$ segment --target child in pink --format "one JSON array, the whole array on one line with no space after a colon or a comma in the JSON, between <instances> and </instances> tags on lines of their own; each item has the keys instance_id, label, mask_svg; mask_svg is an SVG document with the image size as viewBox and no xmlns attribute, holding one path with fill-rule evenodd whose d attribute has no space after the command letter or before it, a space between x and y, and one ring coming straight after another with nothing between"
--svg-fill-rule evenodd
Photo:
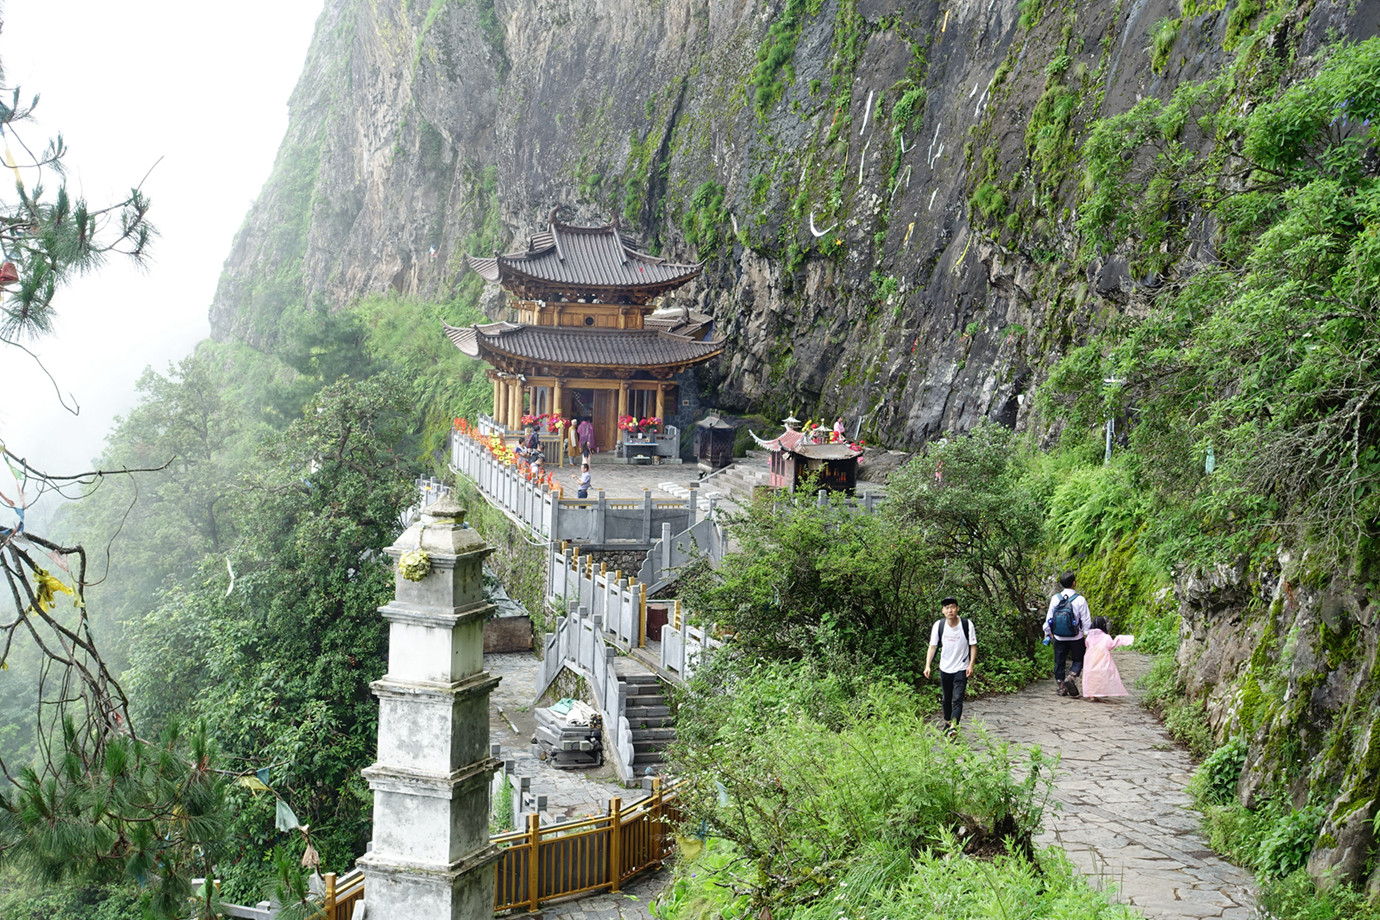
<instances>
[{"instance_id":1,"label":"child in pink","mask_svg":"<svg viewBox=\"0 0 1380 920\"><path fill-rule=\"evenodd\" d=\"M1107 617L1099 616L1092 619L1092 627L1086 634L1086 648L1084 660L1082 693L1085 700L1096 701L1098 697L1128 696L1110 651L1117 646L1130 646L1133 642L1133 635L1110 636L1107 631L1109 627Z\"/></svg>"}]
</instances>

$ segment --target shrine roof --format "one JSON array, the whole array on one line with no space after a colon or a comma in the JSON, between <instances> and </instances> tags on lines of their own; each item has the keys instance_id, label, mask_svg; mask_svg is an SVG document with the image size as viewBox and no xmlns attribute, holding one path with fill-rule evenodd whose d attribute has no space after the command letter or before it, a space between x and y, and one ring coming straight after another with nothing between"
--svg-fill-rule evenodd
<instances>
[{"instance_id":1,"label":"shrine roof","mask_svg":"<svg viewBox=\"0 0 1380 920\"><path fill-rule=\"evenodd\" d=\"M816 460L841 460L860 456L863 452L847 442L827 443L816 443L804 431L788 429L775 439L765 440L750 432L755 441L761 448L774 452L783 451Z\"/></svg>"},{"instance_id":2,"label":"shrine roof","mask_svg":"<svg viewBox=\"0 0 1380 920\"><path fill-rule=\"evenodd\" d=\"M500 322L466 327L444 326L445 335L464 353L476 358L497 354L539 363L587 366L647 368L698 363L716 355L724 348L721 340L699 341L657 330L617 330L543 326Z\"/></svg>"},{"instance_id":3,"label":"shrine roof","mask_svg":"<svg viewBox=\"0 0 1380 920\"><path fill-rule=\"evenodd\" d=\"M677 263L639 251L632 240L620 233L615 223L590 228L565 224L552 219L548 230L530 237L526 250L486 258L467 255L466 259L471 268L491 283L526 285L532 284L589 288L673 288L690 280L700 273L704 263L691 264Z\"/></svg>"}]
</instances>

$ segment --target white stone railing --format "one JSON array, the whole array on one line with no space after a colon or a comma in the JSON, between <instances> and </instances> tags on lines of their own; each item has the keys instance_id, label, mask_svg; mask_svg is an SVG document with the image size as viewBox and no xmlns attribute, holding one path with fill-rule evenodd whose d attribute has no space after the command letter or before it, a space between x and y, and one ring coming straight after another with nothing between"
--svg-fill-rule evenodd
<instances>
[{"instance_id":1,"label":"white stone railing","mask_svg":"<svg viewBox=\"0 0 1380 920\"><path fill-rule=\"evenodd\" d=\"M660 646L662 670L681 682L689 680L698 668L706 650L722 647L724 643L711 637L709 631L703 628L686 624L680 616L677 604L677 616L662 628Z\"/></svg>"},{"instance_id":2,"label":"white stone railing","mask_svg":"<svg viewBox=\"0 0 1380 920\"><path fill-rule=\"evenodd\" d=\"M553 548L547 566L548 578L547 597L555 599L555 605L568 610L581 607L600 619L605 635L627 649L644 645L647 586L634 578L625 577L619 572L609 572L606 566L594 563L592 557L580 555L578 548Z\"/></svg>"},{"instance_id":3,"label":"white stone railing","mask_svg":"<svg viewBox=\"0 0 1380 920\"><path fill-rule=\"evenodd\" d=\"M661 537L650 549L637 576L638 581L648 586L649 593L654 593L674 580L677 571L687 563L699 558L707 558L716 564L723 560L727 541L724 529L714 518L714 509L711 502L710 515L683 532L674 534L669 524L663 526Z\"/></svg>"},{"instance_id":4,"label":"white stone railing","mask_svg":"<svg viewBox=\"0 0 1380 920\"><path fill-rule=\"evenodd\" d=\"M577 607L600 622L601 636L627 650L645 646L648 584L613 572L570 549L553 551L548 561L548 595L553 606L569 610ZM664 675L673 680L688 681L698 666L705 651L722 646L722 641L711 637L711 630L686 624L678 600L671 618L661 629L659 663ZM546 664L539 695L561 669L560 660L553 664ZM548 653L552 647L548 636Z\"/></svg>"},{"instance_id":5,"label":"white stone railing","mask_svg":"<svg viewBox=\"0 0 1380 920\"><path fill-rule=\"evenodd\" d=\"M620 778L627 782L634 781L632 763L634 755L632 732L625 714L627 688L614 671L613 662L617 652L605 643L602 616L590 614L587 608L582 606L558 620L555 631L547 634L538 682L537 697L541 696L564 667L569 667L585 677L603 720L604 746L616 752L615 762Z\"/></svg>"},{"instance_id":6,"label":"white stone railing","mask_svg":"<svg viewBox=\"0 0 1380 920\"><path fill-rule=\"evenodd\" d=\"M648 546L661 535L664 525L669 525L674 533L684 531L695 522L694 491L689 499L654 499L646 489L641 498L608 498L601 489L594 498L565 498L560 488L553 489L544 483L532 481L516 466L500 461L478 440L454 431L451 440L451 468L473 481L488 500L518 522L526 526L536 538L554 542L577 541L598 545L623 543Z\"/></svg>"}]
</instances>

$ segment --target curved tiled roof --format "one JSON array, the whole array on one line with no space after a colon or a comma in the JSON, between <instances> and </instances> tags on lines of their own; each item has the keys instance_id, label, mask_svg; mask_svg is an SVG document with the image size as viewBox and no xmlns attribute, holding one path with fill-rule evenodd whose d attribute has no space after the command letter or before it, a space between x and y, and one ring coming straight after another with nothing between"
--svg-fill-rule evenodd
<instances>
[{"instance_id":1,"label":"curved tiled roof","mask_svg":"<svg viewBox=\"0 0 1380 920\"><path fill-rule=\"evenodd\" d=\"M722 349L723 341L695 341L685 337L655 330L613 330L527 325L500 322L469 327L444 326L445 335L463 352L475 357L485 357L485 351L538 363L583 366L653 368L697 363L717 355Z\"/></svg>"},{"instance_id":2,"label":"curved tiled roof","mask_svg":"<svg viewBox=\"0 0 1380 920\"><path fill-rule=\"evenodd\" d=\"M815 443L809 440L804 431L788 429L776 438L768 440L760 438L753 432L749 432L759 447L775 452L784 451L817 460L837 460L860 456L863 452L846 443Z\"/></svg>"},{"instance_id":3,"label":"curved tiled roof","mask_svg":"<svg viewBox=\"0 0 1380 920\"><path fill-rule=\"evenodd\" d=\"M522 282L577 288L673 288L690 280L700 273L704 263L690 264L675 263L638 251L614 224L592 227L577 227L552 220L549 231L530 237L526 251L497 255L491 258L466 256L468 264L486 280L497 283Z\"/></svg>"}]
</instances>

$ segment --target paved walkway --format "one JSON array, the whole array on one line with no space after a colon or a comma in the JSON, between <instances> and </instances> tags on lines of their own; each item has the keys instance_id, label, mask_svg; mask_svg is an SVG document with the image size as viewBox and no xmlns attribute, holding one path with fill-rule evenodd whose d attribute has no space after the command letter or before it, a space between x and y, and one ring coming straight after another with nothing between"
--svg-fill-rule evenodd
<instances>
[{"instance_id":1,"label":"paved walkway","mask_svg":"<svg viewBox=\"0 0 1380 920\"><path fill-rule=\"evenodd\" d=\"M1119 898L1154 920L1256 919L1251 874L1213 855L1198 829L1198 818L1184 789L1193 767L1187 754L1173 743L1153 716L1139 706L1135 681L1148 668L1149 660L1128 650L1118 653L1122 675L1133 697L1096 703L1056 696L1051 680L1037 683L1016 694L969 702L965 722L984 722L994 734L1020 745L1037 745L1060 756L1060 778L1054 793L1061 807L1049 809L1038 845L1062 845L1079 870L1098 883L1117 888ZM502 745L502 758L515 760L518 774L531 777L533 790L548 797L548 814L574 818L600 813L615 794L628 802L643 794L620 786L611 768L594 771L560 771L538 761L530 749L536 659L530 654L486 655L486 669L503 679L491 699L491 740ZM539 916L553 920L651 920L648 904L669 880L669 869L638 878L624 893L598 895L545 907Z\"/></svg>"},{"instance_id":2,"label":"paved walkway","mask_svg":"<svg viewBox=\"0 0 1380 920\"><path fill-rule=\"evenodd\" d=\"M1119 889L1119 898L1155 920L1248 920L1256 917L1251 874L1216 857L1198 829L1199 820L1184 789L1193 768L1187 753L1175 745L1152 715L1139 706L1135 680L1148 669L1151 660L1128 650L1117 653L1120 671L1132 697L1095 703L1056 696L1053 680L1039 682L1014 695L971 701L965 709L965 722L983 721L995 735L1022 745L1039 744L1047 752L1060 754L1060 776L1053 794L1063 807L1045 814L1045 830L1036 843L1061 845L1083 875Z\"/></svg>"}]
</instances>

